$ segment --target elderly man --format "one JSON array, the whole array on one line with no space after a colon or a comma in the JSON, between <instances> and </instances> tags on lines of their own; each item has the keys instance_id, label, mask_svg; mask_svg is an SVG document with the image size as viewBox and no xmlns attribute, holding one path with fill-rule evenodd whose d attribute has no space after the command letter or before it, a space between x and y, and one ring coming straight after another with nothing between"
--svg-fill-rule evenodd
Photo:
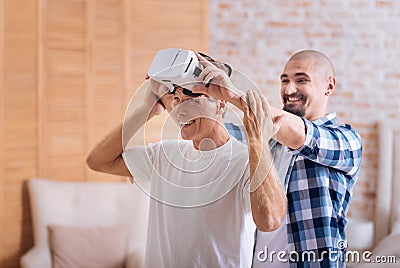
<instances>
[{"instance_id":1,"label":"elderly man","mask_svg":"<svg viewBox=\"0 0 400 268\"><path fill-rule=\"evenodd\" d=\"M173 95L160 92L160 87L152 83L144 100L129 116L124 123L129 132L123 134L130 136L135 134L148 120L157 115L166 107L179 126L181 135L184 140L167 140L145 146L139 146L123 151L122 140L122 124L105 137L90 153L87 158L87 163L93 170L126 176L132 176L138 180L150 182L150 194L152 198L150 204L147 246L145 261L146 267L250 267L252 262L255 225L261 231L271 231L279 227L286 211L286 199L281 185L276 176L268 146L264 141L269 139L273 134L265 100L255 92L249 91L245 95L232 93L229 89L233 87L228 75L199 55L205 68L200 75L204 88L213 80L220 84L210 84L210 88L220 87L223 92L231 92L220 98L215 98L206 94L196 95L182 87L177 87ZM224 126L222 117L229 101L244 112L243 124L246 128L249 146L245 146L229 135ZM163 102L163 106L158 100L158 96Z\"/></svg>"}]
</instances>

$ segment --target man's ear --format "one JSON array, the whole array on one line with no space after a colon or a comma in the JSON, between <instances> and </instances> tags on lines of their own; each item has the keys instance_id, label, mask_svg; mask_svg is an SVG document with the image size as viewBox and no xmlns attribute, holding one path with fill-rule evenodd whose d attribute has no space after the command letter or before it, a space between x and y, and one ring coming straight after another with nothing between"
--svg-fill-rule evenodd
<instances>
[{"instance_id":1,"label":"man's ear","mask_svg":"<svg viewBox=\"0 0 400 268\"><path fill-rule=\"evenodd\" d=\"M331 92L333 92L335 88L336 84L336 78L334 77L329 77L328 80L328 87Z\"/></svg>"},{"instance_id":2,"label":"man's ear","mask_svg":"<svg viewBox=\"0 0 400 268\"><path fill-rule=\"evenodd\" d=\"M325 92L325 96L329 96L330 95L334 92L336 83L336 78L334 77L329 77L327 82L327 86Z\"/></svg>"},{"instance_id":3,"label":"man's ear","mask_svg":"<svg viewBox=\"0 0 400 268\"><path fill-rule=\"evenodd\" d=\"M217 100L217 114L222 114L222 115L224 114L226 109L227 109L227 102L223 100Z\"/></svg>"}]
</instances>

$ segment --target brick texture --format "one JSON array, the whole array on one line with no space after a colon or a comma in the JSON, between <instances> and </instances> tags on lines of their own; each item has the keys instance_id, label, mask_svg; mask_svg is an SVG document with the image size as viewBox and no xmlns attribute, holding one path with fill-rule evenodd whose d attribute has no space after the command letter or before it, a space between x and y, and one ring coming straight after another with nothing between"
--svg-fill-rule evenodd
<instances>
[{"instance_id":1,"label":"brick texture","mask_svg":"<svg viewBox=\"0 0 400 268\"><path fill-rule=\"evenodd\" d=\"M272 105L280 107L279 87L279 75L288 57L293 53L302 49L315 49L323 52L331 58L335 66L337 81L336 92L331 96L328 112L337 112L340 121L353 125L362 136L364 149L362 165L359 179L354 189L353 201L350 210L350 215L372 218L374 206L377 171L377 121L390 117L400 116L400 1L392 0L383 1L373 0L345 0L341 1L325 0L314 1L300 0L287 1L275 0L248 0L242 1L214 0L209 2L209 53L217 58L228 62L251 78L258 84Z\"/></svg>"}]
</instances>

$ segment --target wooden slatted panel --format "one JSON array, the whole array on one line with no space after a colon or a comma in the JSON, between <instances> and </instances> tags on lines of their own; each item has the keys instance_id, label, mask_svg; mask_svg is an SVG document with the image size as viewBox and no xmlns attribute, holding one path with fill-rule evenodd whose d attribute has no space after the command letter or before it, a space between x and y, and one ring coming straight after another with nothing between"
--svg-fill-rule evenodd
<instances>
[{"instance_id":1,"label":"wooden slatted panel","mask_svg":"<svg viewBox=\"0 0 400 268\"><path fill-rule=\"evenodd\" d=\"M143 78L145 73L149 67L153 57L158 50L170 47L176 47L197 50L205 50L207 46L205 35L206 31L207 23L204 19L206 12L206 7L205 0L186 1L184 0L167 0L163 1L153 0L136 0L129 8L130 12L129 16L130 20L128 26L129 31L130 57L130 72L133 82L131 90L128 93L130 97L138 86L143 82Z\"/></svg>"},{"instance_id":2,"label":"wooden slatted panel","mask_svg":"<svg viewBox=\"0 0 400 268\"><path fill-rule=\"evenodd\" d=\"M4 170L4 126L3 128L5 120L4 115L4 108L5 104L4 95L4 72L3 63L4 55L3 50L4 46L3 43L4 37L3 33L4 25L4 1L0 0L0 219L2 219L4 218L5 203L4 196L4 179L5 175ZM5 255L4 250L3 245L4 244L0 243L0 266ZM4 222L1 220L0 221L0 237L5 237L4 228Z\"/></svg>"},{"instance_id":3,"label":"wooden slatted panel","mask_svg":"<svg viewBox=\"0 0 400 268\"><path fill-rule=\"evenodd\" d=\"M206 51L207 47L207 22L206 18L207 10L207 2L204 0L188 1L182 0L167 0L163 1L151 0L136 0L129 8L130 12L129 17L129 39L130 50L129 75L132 79L132 83L129 89L127 99L131 98L136 90L143 82L143 78L148 69L155 54L158 50L173 47L189 49L196 51ZM166 113L164 115L149 122L146 127L146 143L160 140L160 127L166 118ZM172 133L176 131L174 128L163 130L168 133Z\"/></svg>"},{"instance_id":4,"label":"wooden slatted panel","mask_svg":"<svg viewBox=\"0 0 400 268\"><path fill-rule=\"evenodd\" d=\"M87 118L88 141L86 151L88 151L107 133L118 124L118 121L121 117L124 109L124 86L122 77L126 71L123 67L124 60L122 54L124 46L123 15L123 1L115 0L96 1L92 0L87 2L87 41L87 52L89 60L87 62ZM104 181L115 181L119 179L115 176L94 172L86 168L89 180ZM120 178L120 180L126 181L128 178Z\"/></svg>"},{"instance_id":5,"label":"wooden slatted panel","mask_svg":"<svg viewBox=\"0 0 400 268\"><path fill-rule=\"evenodd\" d=\"M17 267L20 256L32 246L32 236L26 180L37 175L53 179L80 180L120 180L114 176L101 175L88 171L83 160L87 152L99 139L122 119L128 100L142 80L156 51L168 47L179 47L201 50L206 50L206 0L184 1L86 0L0 0L0 71L4 70L0 76L0 117L1 121L0 138L0 267ZM147 134L156 140L160 123L155 122L155 131Z\"/></svg>"},{"instance_id":6,"label":"wooden slatted panel","mask_svg":"<svg viewBox=\"0 0 400 268\"><path fill-rule=\"evenodd\" d=\"M56 179L79 180L84 179L85 169L83 163L86 145L86 123L85 110L86 106L85 61L86 56L85 45L85 1L55 0L42 1L44 6L47 2L46 11L42 13L44 22L42 26L43 33L41 42L42 58L43 66L41 79L43 79L41 91L42 93L40 106L41 114L41 159L40 164L43 177Z\"/></svg>"},{"instance_id":7,"label":"wooden slatted panel","mask_svg":"<svg viewBox=\"0 0 400 268\"><path fill-rule=\"evenodd\" d=\"M122 37L123 33L122 24L122 8L121 1L111 0L96 3L96 14L95 22L96 22L94 47L95 53L93 58L95 70L95 95L93 100L95 104L96 116L95 120L96 124L96 139L99 139L117 124L119 118L123 115L124 109L123 105L125 94L121 77L124 70L122 69L123 65L122 50L123 50Z\"/></svg>"},{"instance_id":8,"label":"wooden slatted panel","mask_svg":"<svg viewBox=\"0 0 400 268\"><path fill-rule=\"evenodd\" d=\"M124 51L123 36L125 33L123 26L124 15L123 8L123 2L119 0L105 0L101 1L96 1L93 7L92 17L94 27L91 29L93 38L92 67L93 88L87 88L91 92L88 104L88 109L92 109L89 119L89 123L92 127L88 129L90 138L89 143L89 148L92 148L105 135L118 124L122 117L125 109L125 90L123 76L126 71L124 68ZM114 176L91 172L90 178L93 180L117 180Z\"/></svg>"},{"instance_id":9,"label":"wooden slatted panel","mask_svg":"<svg viewBox=\"0 0 400 268\"><path fill-rule=\"evenodd\" d=\"M5 200L2 209L2 227L4 235L1 239L1 245L4 250L2 258L2 267L15 267L20 254L32 246L32 240L28 198L24 189L24 181L37 173L37 128L36 121L37 117L36 106L37 97L36 86L37 82L36 23L36 1L14 0L16 1L4 1L3 8L4 29L2 42L4 47L2 60L4 69L3 94L4 121L2 122L3 140L3 145L1 149L4 153L2 185L2 195Z\"/></svg>"}]
</instances>

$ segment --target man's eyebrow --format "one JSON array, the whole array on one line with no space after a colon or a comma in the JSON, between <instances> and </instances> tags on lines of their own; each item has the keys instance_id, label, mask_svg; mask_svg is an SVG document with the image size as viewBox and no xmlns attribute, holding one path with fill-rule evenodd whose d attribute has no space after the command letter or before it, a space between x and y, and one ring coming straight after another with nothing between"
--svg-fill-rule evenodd
<instances>
[{"instance_id":1,"label":"man's eyebrow","mask_svg":"<svg viewBox=\"0 0 400 268\"><path fill-rule=\"evenodd\" d=\"M309 78L311 77L306 73L304 72L297 72L299 73L295 73L295 77L298 76L305 76Z\"/></svg>"},{"instance_id":2,"label":"man's eyebrow","mask_svg":"<svg viewBox=\"0 0 400 268\"><path fill-rule=\"evenodd\" d=\"M296 72L294 76L296 77L299 76L306 76L307 78L311 78L310 77L307 73L303 72L298 72L297 74ZM280 79L286 78L290 77L286 74L282 74L280 77Z\"/></svg>"}]
</instances>

